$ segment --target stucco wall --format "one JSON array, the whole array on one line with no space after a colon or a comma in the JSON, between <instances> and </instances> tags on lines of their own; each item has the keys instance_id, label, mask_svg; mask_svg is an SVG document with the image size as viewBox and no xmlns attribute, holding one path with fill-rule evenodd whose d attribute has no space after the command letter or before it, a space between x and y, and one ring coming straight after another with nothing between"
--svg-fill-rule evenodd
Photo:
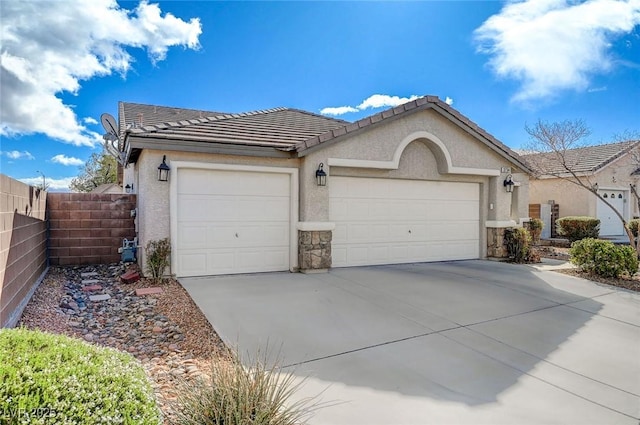
<instances>
[{"instance_id":1,"label":"stucco wall","mask_svg":"<svg viewBox=\"0 0 640 425\"><path fill-rule=\"evenodd\" d=\"M323 163L329 175L457 181L483 183L481 196L482 220L505 221L528 217L528 176L522 173L510 162L435 112L427 110L419 112L378 127L374 127L341 142L330 144L307 155L301 168L301 200L300 213L301 221L327 221L329 217L329 192L331 181L330 176L326 187L317 187L313 175L319 163ZM517 195L507 194L503 185L507 172L494 177L468 174L443 173L447 170L446 161L440 149L428 140L422 139L408 144L401 155L398 169L390 170L360 167L356 168L328 166L329 158L359 159L373 161L390 161L403 141L410 135L421 131L429 132L442 142L450 155L452 166L499 171L504 167L512 169L514 181L520 182L520 186L515 189Z\"/></svg>"}]
</instances>

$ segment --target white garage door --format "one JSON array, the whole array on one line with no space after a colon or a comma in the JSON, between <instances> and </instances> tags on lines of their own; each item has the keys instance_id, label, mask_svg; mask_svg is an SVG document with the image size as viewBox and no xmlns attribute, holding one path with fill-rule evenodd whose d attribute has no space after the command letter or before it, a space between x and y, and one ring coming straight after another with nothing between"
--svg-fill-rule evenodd
<instances>
[{"instance_id":1,"label":"white garage door","mask_svg":"<svg viewBox=\"0 0 640 425\"><path fill-rule=\"evenodd\" d=\"M474 183L433 182L423 181L341 177L333 176L330 183L330 219L337 225L332 238L333 267L469 259L479 258L479 185Z\"/></svg>"},{"instance_id":2,"label":"white garage door","mask_svg":"<svg viewBox=\"0 0 640 425\"><path fill-rule=\"evenodd\" d=\"M601 220L599 234L602 235L612 236L625 234L623 225L621 220L609 206L599 199L597 200L597 217ZM603 190L599 193L620 212L623 213L625 204L624 201L624 192L615 190Z\"/></svg>"},{"instance_id":3,"label":"white garage door","mask_svg":"<svg viewBox=\"0 0 640 425\"><path fill-rule=\"evenodd\" d=\"M290 225L290 176L286 174L179 168L177 175L177 276L193 276L289 270Z\"/></svg>"}]
</instances>

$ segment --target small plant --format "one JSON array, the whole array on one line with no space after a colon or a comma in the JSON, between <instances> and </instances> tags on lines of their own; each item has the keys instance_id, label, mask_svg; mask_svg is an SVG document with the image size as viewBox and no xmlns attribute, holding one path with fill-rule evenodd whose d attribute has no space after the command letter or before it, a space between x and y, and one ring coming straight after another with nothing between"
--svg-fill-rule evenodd
<instances>
[{"instance_id":1,"label":"small plant","mask_svg":"<svg viewBox=\"0 0 640 425\"><path fill-rule=\"evenodd\" d=\"M194 381L182 381L174 407L176 424L184 425L218 424L231 425L294 425L304 424L313 411L320 407L314 397L293 401L294 393L303 385L304 381L297 382L293 372L283 372L275 363L270 366L266 355L257 354L255 358L248 360L249 366L244 366L237 356L230 356L226 359L213 359L209 374Z\"/></svg>"},{"instance_id":2,"label":"small plant","mask_svg":"<svg viewBox=\"0 0 640 425\"><path fill-rule=\"evenodd\" d=\"M66 336L19 328L15 329L0 329L0 419L0 423L21 424L155 424L161 424L161 414L156 405L153 391L142 367L131 355L110 348L94 346Z\"/></svg>"},{"instance_id":3,"label":"small plant","mask_svg":"<svg viewBox=\"0 0 640 425\"><path fill-rule=\"evenodd\" d=\"M544 222L538 218L532 218L527 222L526 226L530 233L533 244L538 244L540 241L540 237L542 230L544 226Z\"/></svg>"},{"instance_id":4,"label":"small plant","mask_svg":"<svg viewBox=\"0 0 640 425\"><path fill-rule=\"evenodd\" d=\"M586 238L579 241L573 242L570 250L571 262L576 265L582 270L599 276L617 278L623 275L633 276L638 271L638 259L637 254L633 248L629 246L616 246L612 242L600 240L592 238Z\"/></svg>"},{"instance_id":5,"label":"small plant","mask_svg":"<svg viewBox=\"0 0 640 425\"><path fill-rule=\"evenodd\" d=\"M520 263L528 262L530 250L531 250L531 238L529 232L524 227L517 227L515 228L507 229L505 233L505 240L509 257L513 262Z\"/></svg>"},{"instance_id":6,"label":"small plant","mask_svg":"<svg viewBox=\"0 0 640 425\"><path fill-rule=\"evenodd\" d=\"M598 238L599 234L600 220L592 217L576 216L569 216L558 219L556 222L558 234L567 238L571 242L577 241L586 238Z\"/></svg>"},{"instance_id":7,"label":"small plant","mask_svg":"<svg viewBox=\"0 0 640 425\"><path fill-rule=\"evenodd\" d=\"M147 272L155 283L160 283L162 282L165 269L170 266L171 243L167 237L163 239L149 242L145 247L146 267Z\"/></svg>"},{"instance_id":8,"label":"small plant","mask_svg":"<svg viewBox=\"0 0 640 425\"><path fill-rule=\"evenodd\" d=\"M638 237L638 229L640 226L640 219L635 218L637 219L628 220L627 226L632 232L634 236L634 237Z\"/></svg>"}]
</instances>

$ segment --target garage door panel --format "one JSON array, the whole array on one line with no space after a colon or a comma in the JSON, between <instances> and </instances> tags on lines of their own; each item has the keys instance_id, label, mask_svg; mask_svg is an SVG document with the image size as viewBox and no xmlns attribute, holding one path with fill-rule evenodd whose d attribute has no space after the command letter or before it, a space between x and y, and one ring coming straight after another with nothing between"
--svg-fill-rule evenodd
<instances>
[{"instance_id":1,"label":"garage door panel","mask_svg":"<svg viewBox=\"0 0 640 425\"><path fill-rule=\"evenodd\" d=\"M479 201L451 201L447 202L443 201L438 202L433 204L430 209L429 218L435 220L477 220L479 208Z\"/></svg>"},{"instance_id":2,"label":"garage door panel","mask_svg":"<svg viewBox=\"0 0 640 425\"><path fill-rule=\"evenodd\" d=\"M200 226L195 226L183 225L180 230L180 234L178 235L178 239L180 242L178 248L202 248L206 246L207 235Z\"/></svg>"},{"instance_id":3,"label":"garage door panel","mask_svg":"<svg viewBox=\"0 0 640 425\"><path fill-rule=\"evenodd\" d=\"M399 263L479 258L479 185L474 183L435 182L341 177L334 176L330 190L330 219L335 222L332 249L334 266Z\"/></svg>"},{"instance_id":4,"label":"garage door panel","mask_svg":"<svg viewBox=\"0 0 640 425\"><path fill-rule=\"evenodd\" d=\"M251 199L247 198L239 198L236 202L237 211L236 212L236 220L244 221L245 220L258 221L262 220L269 221L280 219L282 220L282 217L288 217L288 212L290 207L289 198L278 198L256 197Z\"/></svg>"},{"instance_id":5,"label":"garage door panel","mask_svg":"<svg viewBox=\"0 0 640 425\"><path fill-rule=\"evenodd\" d=\"M177 199L177 255L179 276L191 276L289 270L291 222L290 174L241 171L189 169L179 169L177 175L178 194Z\"/></svg>"},{"instance_id":6,"label":"garage door panel","mask_svg":"<svg viewBox=\"0 0 640 425\"><path fill-rule=\"evenodd\" d=\"M455 240L478 240L479 238L478 222L461 222L457 223L445 222L437 222L435 223L428 223L428 229L429 239L438 241Z\"/></svg>"},{"instance_id":7,"label":"garage door panel","mask_svg":"<svg viewBox=\"0 0 640 425\"><path fill-rule=\"evenodd\" d=\"M347 241L347 224L343 224L335 223L335 228L332 233L332 250L333 250L336 243L343 243ZM334 257L335 255L335 251L331 251Z\"/></svg>"},{"instance_id":8,"label":"garage door panel","mask_svg":"<svg viewBox=\"0 0 640 425\"><path fill-rule=\"evenodd\" d=\"M181 270L186 269L191 271L197 274L204 274L206 271L207 258L207 254L202 252L180 252L178 255L178 266Z\"/></svg>"},{"instance_id":9,"label":"garage door panel","mask_svg":"<svg viewBox=\"0 0 640 425\"><path fill-rule=\"evenodd\" d=\"M288 247L289 243L288 236L289 236L288 225L271 224L268 223L259 225L245 225L238 229L234 234L233 246L242 247L253 247L258 246L269 247L284 246ZM212 245L215 241L211 241Z\"/></svg>"}]
</instances>

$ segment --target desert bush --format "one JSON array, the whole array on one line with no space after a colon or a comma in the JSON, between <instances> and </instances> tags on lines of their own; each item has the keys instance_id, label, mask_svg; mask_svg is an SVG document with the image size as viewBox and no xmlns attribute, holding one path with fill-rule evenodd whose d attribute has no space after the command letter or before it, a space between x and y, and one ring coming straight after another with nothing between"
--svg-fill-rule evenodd
<instances>
[{"instance_id":1,"label":"desert bush","mask_svg":"<svg viewBox=\"0 0 640 425\"><path fill-rule=\"evenodd\" d=\"M145 247L146 261L146 270L152 280L157 283L161 283L166 268L170 266L170 262L171 246L168 238L149 242Z\"/></svg>"},{"instance_id":2,"label":"desert bush","mask_svg":"<svg viewBox=\"0 0 640 425\"><path fill-rule=\"evenodd\" d=\"M250 365L245 367L236 355L223 359L213 359L208 375L195 380L183 381L179 384L178 396L174 408L176 423L182 425L218 424L231 425L295 425L304 424L313 411L321 406L312 398L305 398L293 402L294 394L303 385L304 380L296 382L294 372L284 372L277 365L277 361L270 364L266 355L258 354L246 362Z\"/></svg>"},{"instance_id":3,"label":"desert bush","mask_svg":"<svg viewBox=\"0 0 640 425\"><path fill-rule=\"evenodd\" d=\"M573 242L570 250L571 262L586 272L605 277L611 277L616 278L625 275L631 276L637 272L638 268L638 259L637 254L633 248L629 246L616 246L612 242L590 238L586 238L579 241Z\"/></svg>"},{"instance_id":4,"label":"desert bush","mask_svg":"<svg viewBox=\"0 0 640 425\"><path fill-rule=\"evenodd\" d=\"M558 219L556 222L558 234L567 238L571 242L572 242L586 238L598 238L599 234L600 220L596 218L583 216L566 216Z\"/></svg>"},{"instance_id":5,"label":"desert bush","mask_svg":"<svg viewBox=\"0 0 640 425\"><path fill-rule=\"evenodd\" d=\"M511 260L517 263L522 263L527 262L528 256L531 248L530 246L531 238L529 232L522 227L513 228L507 229L505 233L505 239L507 248L507 252Z\"/></svg>"},{"instance_id":6,"label":"desert bush","mask_svg":"<svg viewBox=\"0 0 640 425\"><path fill-rule=\"evenodd\" d=\"M542 230L544 226L544 222L538 218L533 218L526 222L526 227L529 231L532 239L532 243L536 244L539 243Z\"/></svg>"},{"instance_id":7,"label":"desert bush","mask_svg":"<svg viewBox=\"0 0 640 425\"><path fill-rule=\"evenodd\" d=\"M109 348L95 346L73 338L20 328L16 329L0 329L0 419L0 423L23 424L161 424L161 415L156 405L153 391L142 367L131 355Z\"/></svg>"},{"instance_id":8,"label":"desert bush","mask_svg":"<svg viewBox=\"0 0 640 425\"><path fill-rule=\"evenodd\" d=\"M640 219L633 219L628 221L627 226L632 232L634 236L634 237L638 237L638 229L640 226Z\"/></svg>"}]
</instances>

